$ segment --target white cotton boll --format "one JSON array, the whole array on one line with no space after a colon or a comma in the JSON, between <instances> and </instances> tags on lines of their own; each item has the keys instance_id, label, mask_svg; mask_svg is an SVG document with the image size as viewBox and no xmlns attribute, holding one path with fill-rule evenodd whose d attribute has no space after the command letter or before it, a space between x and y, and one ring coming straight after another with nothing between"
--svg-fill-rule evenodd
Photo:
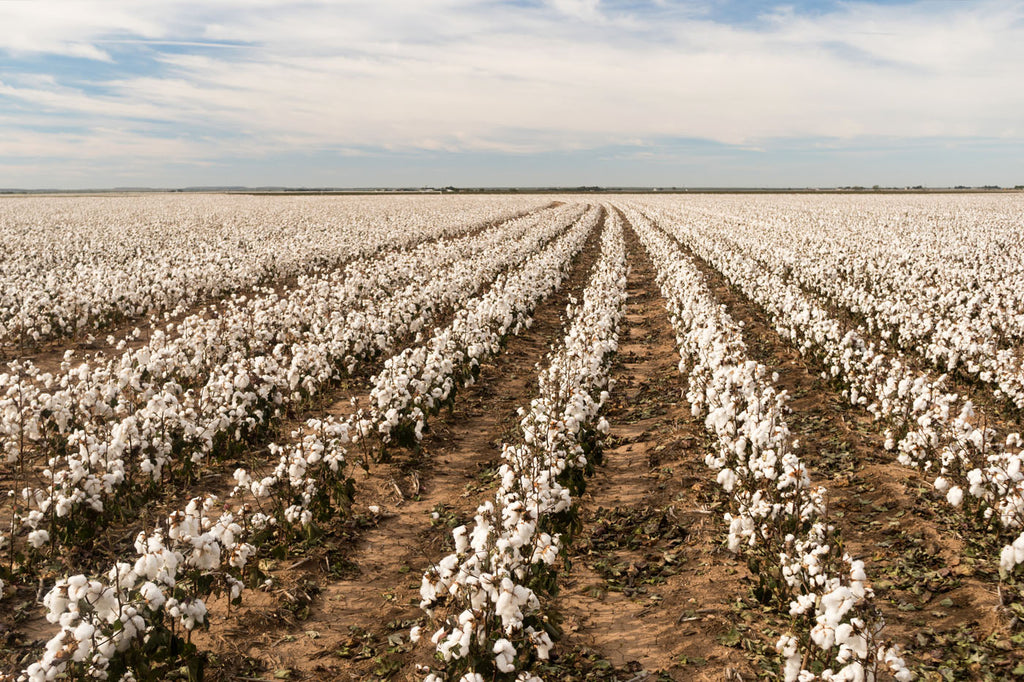
<instances>
[{"instance_id":1,"label":"white cotton boll","mask_svg":"<svg viewBox=\"0 0 1024 682\"><path fill-rule=\"evenodd\" d=\"M34 549L38 549L40 548L49 542L49 536L47 530L36 530L28 534L28 541Z\"/></svg>"},{"instance_id":2,"label":"white cotton boll","mask_svg":"<svg viewBox=\"0 0 1024 682\"><path fill-rule=\"evenodd\" d=\"M866 639L863 635L857 634L849 634L844 643L845 646L852 650L858 659L863 660L867 658L868 654L868 644Z\"/></svg>"},{"instance_id":3,"label":"white cotton boll","mask_svg":"<svg viewBox=\"0 0 1024 682\"><path fill-rule=\"evenodd\" d=\"M963 498L963 490L958 486L954 486L947 492L946 498L949 504L955 507L959 507L961 505Z\"/></svg>"},{"instance_id":4,"label":"white cotton boll","mask_svg":"<svg viewBox=\"0 0 1024 682\"><path fill-rule=\"evenodd\" d=\"M74 629L74 638L79 642L84 642L91 639L96 629L95 626L88 622L82 622Z\"/></svg>"},{"instance_id":5,"label":"white cotton boll","mask_svg":"<svg viewBox=\"0 0 1024 682\"><path fill-rule=\"evenodd\" d=\"M1006 545L1002 550L1000 556L1000 569L1008 573L1012 572L1017 564L1014 547L1011 545Z\"/></svg>"},{"instance_id":6,"label":"white cotton boll","mask_svg":"<svg viewBox=\"0 0 1024 682\"><path fill-rule=\"evenodd\" d=\"M409 637L412 643L418 643L422 636L422 627L418 625L411 628Z\"/></svg>"},{"instance_id":7,"label":"white cotton boll","mask_svg":"<svg viewBox=\"0 0 1024 682\"><path fill-rule=\"evenodd\" d=\"M1024 534L1021 534L1013 543L1004 547L1001 553L1000 560L1000 565L1002 569L1008 572L1012 572L1017 565L1024 564Z\"/></svg>"},{"instance_id":8,"label":"white cotton boll","mask_svg":"<svg viewBox=\"0 0 1024 682\"><path fill-rule=\"evenodd\" d=\"M158 610L164 603L166 598L164 594L157 585L152 582L147 581L140 589L140 593L147 605L152 610Z\"/></svg>"},{"instance_id":9,"label":"white cotton boll","mask_svg":"<svg viewBox=\"0 0 1024 682\"><path fill-rule=\"evenodd\" d=\"M835 632L833 628L828 625L819 623L810 632L811 639L822 649L827 650L831 648L835 643Z\"/></svg>"},{"instance_id":10,"label":"white cotton boll","mask_svg":"<svg viewBox=\"0 0 1024 682\"><path fill-rule=\"evenodd\" d=\"M452 533L455 544L456 554L463 554L469 549L469 543L467 537L467 532L468 530L465 524L454 529Z\"/></svg>"},{"instance_id":11,"label":"white cotton boll","mask_svg":"<svg viewBox=\"0 0 1024 682\"><path fill-rule=\"evenodd\" d=\"M949 482L946 478L942 477L938 477L934 482L934 486L937 491L941 493L945 493L949 487Z\"/></svg>"},{"instance_id":12,"label":"white cotton boll","mask_svg":"<svg viewBox=\"0 0 1024 682\"><path fill-rule=\"evenodd\" d=\"M493 647L493 653L496 654L496 665L501 672L515 672L514 659L517 651L509 640L502 638L496 641Z\"/></svg>"},{"instance_id":13,"label":"white cotton boll","mask_svg":"<svg viewBox=\"0 0 1024 682\"><path fill-rule=\"evenodd\" d=\"M732 492L735 486L737 480L737 476L733 470L727 468L719 471L717 478L717 482L721 485L726 492Z\"/></svg>"},{"instance_id":14,"label":"white cotton boll","mask_svg":"<svg viewBox=\"0 0 1024 682\"><path fill-rule=\"evenodd\" d=\"M805 613L814 606L816 595L812 593L813 594L806 594L798 595L796 600L790 602L790 615L799 615Z\"/></svg>"},{"instance_id":15,"label":"white cotton boll","mask_svg":"<svg viewBox=\"0 0 1024 682\"><path fill-rule=\"evenodd\" d=\"M468 654L471 645L474 629L472 621L463 624L461 632L457 630L453 634L457 635L458 657L462 657ZM482 676L479 682L483 682Z\"/></svg>"}]
</instances>

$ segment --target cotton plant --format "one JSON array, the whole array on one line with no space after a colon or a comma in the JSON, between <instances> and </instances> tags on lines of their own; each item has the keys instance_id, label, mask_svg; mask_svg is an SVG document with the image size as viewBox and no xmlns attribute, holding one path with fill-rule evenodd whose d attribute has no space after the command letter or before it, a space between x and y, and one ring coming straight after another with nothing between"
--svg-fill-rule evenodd
<instances>
[{"instance_id":1,"label":"cotton plant","mask_svg":"<svg viewBox=\"0 0 1024 682\"><path fill-rule=\"evenodd\" d=\"M255 539L260 547L287 546L294 539L309 539L318 527L348 514L355 497L354 481L349 474L346 446L353 441L352 427L349 421L328 417L324 419L308 419L303 429L292 431L290 441L283 445L271 444L268 450L278 457L277 465L265 476L240 467L233 474L235 484L230 497L242 502L249 516Z\"/></svg>"},{"instance_id":2,"label":"cotton plant","mask_svg":"<svg viewBox=\"0 0 1024 682\"><path fill-rule=\"evenodd\" d=\"M791 280L792 263L784 266L766 257L763 264L748 251L753 246L736 238L740 231L730 228L730 238L714 232L713 228L667 218L678 236L765 309L780 334L791 341L801 352L816 357L825 367L824 378L837 383L848 401L872 414L884 432L886 447L895 452L899 463L917 468L932 479L941 498L977 521L977 527L1007 543L1000 555L1001 569L1008 574L1018 570L1012 546L1024 522L1019 512L1024 489L1019 477L1022 454L1018 432L999 432L986 424L988 420L971 402L947 390L948 377L919 371L899 350L869 341L863 328L852 328L838 320L827 307Z\"/></svg>"},{"instance_id":3,"label":"cotton plant","mask_svg":"<svg viewBox=\"0 0 1024 682\"><path fill-rule=\"evenodd\" d=\"M908 680L910 674L895 648L878 639L883 624L872 604L863 563L841 552L837 528L827 522L824 487L813 487L785 421L786 397L763 366L749 359L739 326L715 300L696 267L665 233L638 211L627 212L657 271L656 279L667 302L681 357L680 368L688 377L687 397L695 416L705 415L705 428L715 437L716 445L705 461L732 502L727 514L729 550L747 555L751 570L758 578L757 597L780 607L792 618L791 631L779 640L778 648L786 681L821 679L873 680L883 672ZM824 671L818 675L805 668L813 662Z\"/></svg>"},{"instance_id":4,"label":"cotton plant","mask_svg":"<svg viewBox=\"0 0 1024 682\"><path fill-rule=\"evenodd\" d=\"M347 448L377 436L387 417L379 411L358 411L347 419L311 419L283 445L271 444L270 449L277 457L277 465L267 474L238 468L233 475L235 483L227 510L212 514L216 501L209 498L198 507L209 514L201 522L217 529L224 523L235 523L241 530L231 529L231 539L247 548L230 554L230 558L242 563L227 563L236 572L225 575L223 582L202 581L187 595L186 610L177 602L171 602L173 618L185 618L174 627L183 626L185 634L205 623L205 600L214 588L226 590L232 599L240 598L245 582L237 574L263 552L295 538L309 537L316 525L335 515L345 513L352 500L352 483L347 474ZM525 314L565 276L539 272L545 268L563 274L571 257L578 252L595 223L576 221L567 236L547 245L544 239L532 240L546 257L532 260L534 271L526 278L512 278L513 286L505 287L502 299L492 306L500 310L517 309ZM204 571L215 571L218 558L222 565L227 554L218 538L205 533L184 565L202 566ZM63 632L52 640L50 653L24 673L51 678L67 668L60 654L69 635ZM505 518L523 538L529 537L530 520L526 512ZM146 656L147 639L125 640L125 657ZM556 538L542 532L538 537L548 539L536 555L554 562ZM161 549L160 539L169 535L162 528L152 530L146 541ZM184 539L195 545L195 532L171 534L170 540L180 545ZM250 383L230 381L236 389L259 389L250 373ZM152 620L142 611L143 620L161 628L165 611L161 611ZM546 632L534 629L529 632L543 651ZM186 529L195 517L195 502L184 513ZM97 666L88 669L102 677L104 662L98 659ZM182 525L177 516L171 516L176 528ZM481 359L487 355L486 349L478 354ZM517 329L507 326L508 333Z\"/></svg>"},{"instance_id":5,"label":"cotton plant","mask_svg":"<svg viewBox=\"0 0 1024 682\"><path fill-rule=\"evenodd\" d=\"M906 196L890 203L874 197L837 199L812 208L804 198L773 203L771 207L745 199L742 205L724 197L699 206L662 205L660 213L676 223L727 236L729 241L761 267L773 271L836 310L847 311L888 349L915 354L939 372L955 372L989 386L998 400L1020 409L1024 404L1022 359L1013 346L1024 339L1023 290L1024 269L1014 255L1021 242L1016 209L1006 206L1000 211L993 205L960 206L943 215L939 206L916 206Z\"/></svg>"},{"instance_id":6,"label":"cotton plant","mask_svg":"<svg viewBox=\"0 0 1024 682\"><path fill-rule=\"evenodd\" d=\"M507 334L517 334L530 323L530 313L540 299L559 287L567 276L572 255L579 252L588 236L596 226L599 214L593 209L549 246L531 257L519 269L501 275L485 293L458 311L450 325L437 333L421 345L408 348L386 361L382 370L374 379L370 394L370 407L381 441L386 445L393 440L407 444L417 444L422 438L429 418L452 401L459 386L471 383L478 374L480 359L496 352Z\"/></svg>"},{"instance_id":7,"label":"cotton plant","mask_svg":"<svg viewBox=\"0 0 1024 682\"><path fill-rule=\"evenodd\" d=\"M282 454L271 475L257 478L253 473L239 468L233 475L236 485L230 496L239 502L230 511L214 496L195 498L155 528L139 533L135 540L136 562L120 562L99 577L73 576L59 580L46 596L47 619L62 629L48 643L42 657L23 671L23 680L49 680L67 672L101 679L150 670L158 663L173 664L182 653L192 651L191 632L208 625L206 604L210 597L223 594L232 604L238 604L246 586L263 579L254 562L274 547L273 536L285 542L328 516L344 512L351 500L351 480L346 478L343 444L349 442L347 422L310 419L304 431L295 433L292 449L274 448Z\"/></svg>"},{"instance_id":8,"label":"cotton plant","mask_svg":"<svg viewBox=\"0 0 1024 682\"><path fill-rule=\"evenodd\" d=\"M454 239L498 221L512 220L543 207L543 201L526 197L420 197L306 198L298 202L223 196L151 197L51 198L5 205L0 213L0 239L5 244L4 271L0 279L0 348L27 348L55 338L87 339L112 325L151 316L178 316L209 298L217 298L285 278L331 272L353 260L375 254L392 246L408 251L423 242Z\"/></svg>"},{"instance_id":9,"label":"cotton plant","mask_svg":"<svg viewBox=\"0 0 1024 682\"><path fill-rule=\"evenodd\" d=\"M47 643L42 657L24 670L18 680L34 681L51 680L62 674L97 679L119 679L134 668L150 669L176 660L175 649L191 650L191 633L208 625L206 600L220 593L237 603L257 548L244 541L246 531L231 512L212 518L219 501L214 497L192 499L183 510L173 513L158 527L138 534L135 540L136 560L119 562L95 579L80 574L58 580L44 598L47 620L61 628Z\"/></svg>"},{"instance_id":10,"label":"cotton plant","mask_svg":"<svg viewBox=\"0 0 1024 682\"><path fill-rule=\"evenodd\" d=\"M44 473L45 485L21 493L38 518L19 515L16 530L23 534L45 528L57 541L56 548L93 525L93 517L110 512L128 496L142 497L170 482L197 474L213 452L225 453L264 433L287 410L298 409L344 370L393 347L405 334L418 332L446 305L456 306L470 298L487 279L545 249L548 244L585 213L580 207L566 207L519 219L472 236L445 241L406 252L401 250L346 267L347 276L308 276L284 295L269 290L263 295L233 297L226 310L213 314L199 313L176 322L177 337L157 332L150 342L106 362L65 357L60 379L48 379L54 390L43 394L31 380L24 385L39 394L21 422L1 411L7 432L22 422L33 443L51 453ZM29 365L23 371L33 377L37 372ZM471 348L478 355L493 348Z\"/></svg>"},{"instance_id":11,"label":"cotton plant","mask_svg":"<svg viewBox=\"0 0 1024 682\"><path fill-rule=\"evenodd\" d=\"M566 335L538 376L539 396L520 412L521 444L503 444L499 487L494 499L479 506L472 526L453 529L454 550L423 575L420 606L437 628L430 637L437 663L435 672L427 667L425 681L495 679L527 681L539 680L530 671L538 661L548 660L558 630L551 616L549 600L556 584L555 565L570 529L575 499L568 485L571 472L586 469L589 463L583 441L609 428L599 413L608 396L610 358L617 348L617 333L624 309L627 271L621 221L613 214L602 236L601 255L578 307L570 304ZM419 625L411 633L415 642L425 635Z\"/></svg>"}]
</instances>

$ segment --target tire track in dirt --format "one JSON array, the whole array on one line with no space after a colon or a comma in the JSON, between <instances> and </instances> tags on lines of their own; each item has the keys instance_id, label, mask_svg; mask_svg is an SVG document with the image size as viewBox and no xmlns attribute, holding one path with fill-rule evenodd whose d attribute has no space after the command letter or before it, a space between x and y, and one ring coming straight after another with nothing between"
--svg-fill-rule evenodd
<instances>
[{"instance_id":1,"label":"tire track in dirt","mask_svg":"<svg viewBox=\"0 0 1024 682\"><path fill-rule=\"evenodd\" d=\"M882 437L867 414L851 406L820 377L823 367L803 356L776 332L763 310L730 285L720 273L677 241L700 269L714 295L744 327L743 336L753 358L779 374L776 386L789 392L791 413L786 420L800 443L798 453L808 467L813 483L827 485L831 520L841 527L846 550L855 558L864 559L887 627L883 636L892 639L909 653L908 664L940 662L945 652L920 648L936 633L941 636L967 628L978 642L1007 628L1001 615L998 591L992 566L986 567L980 557L967 556L959 522L941 515L941 506L926 504L932 488L917 471L899 464L884 450ZM919 637L927 628L930 634L922 641Z\"/></svg>"},{"instance_id":2,"label":"tire track in dirt","mask_svg":"<svg viewBox=\"0 0 1024 682\"><path fill-rule=\"evenodd\" d=\"M746 571L722 545L722 504L703 461L705 431L681 398L683 388L673 330L654 277L654 269L632 229L625 231L631 267L625 320L612 376L616 380L606 413L611 428L603 459L581 500L584 525L570 548L570 562L559 600L565 638L556 646L558 679L640 679L657 671L679 680L721 680L754 675L742 652L719 641L735 627L732 602L747 591L742 579Z\"/></svg>"},{"instance_id":3,"label":"tire track in dirt","mask_svg":"<svg viewBox=\"0 0 1024 682\"><path fill-rule=\"evenodd\" d=\"M416 661L428 662L432 650L428 641L414 648L408 643L408 629L421 619L419 588L423 571L450 551L450 528L470 520L475 509L498 484L494 478L502 441L509 441L518 426L517 408L527 405L536 392L536 365L562 336L562 320L569 295L580 296L598 256L600 229L595 229L559 291L537 306L530 329L509 340L504 353L483 363L476 384L461 390L454 409L435 418L419 452L395 449L391 461L356 474L356 537L336 549L274 575L284 585L274 594L255 593L238 614L212 626L217 654L233 662L221 671L226 679L244 664L272 671L290 670L290 679L359 680L383 678L412 679ZM299 615L281 605L306 587ZM437 509L440 517L432 523L431 513Z\"/></svg>"}]
</instances>

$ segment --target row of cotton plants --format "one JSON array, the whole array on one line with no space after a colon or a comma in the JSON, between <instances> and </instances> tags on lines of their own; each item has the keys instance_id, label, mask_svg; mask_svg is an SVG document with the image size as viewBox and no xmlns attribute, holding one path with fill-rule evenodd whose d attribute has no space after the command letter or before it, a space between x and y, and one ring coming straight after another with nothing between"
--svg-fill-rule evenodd
<instances>
[{"instance_id":1,"label":"row of cotton plants","mask_svg":"<svg viewBox=\"0 0 1024 682\"><path fill-rule=\"evenodd\" d=\"M484 238L487 248L475 248L461 258L444 257L438 267L419 261L432 275L415 274L415 281L386 299L363 301L357 310L332 315L326 306L345 302L344 290L319 289L315 295L321 306L308 295L276 299L295 314L267 315L261 320L288 320L318 312L324 317L308 326L291 345L275 341L272 350L251 342L239 345L226 360L209 368L207 381L187 390L172 379L149 385L149 364L128 365L135 373L124 367L93 369L84 364L66 374L79 379L58 402L79 409L84 416L62 420L48 408L57 394L38 393L35 407L22 405L25 391L20 390L7 399L12 435L46 433L45 446L51 454L46 471L47 485L24 491L25 508L16 513L15 525L35 552L51 551L72 537L96 530L96 512L108 511L111 499L122 507L132 495L147 494L171 474L170 467L192 474L208 455L261 430L286 407L314 394L343 367L351 371L359 360L390 350L410 333L424 328L443 311L462 304L493 276L537 253L579 215L580 210L558 211L500 239ZM253 333L251 310L242 312L231 326ZM143 404L110 400L122 390L145 396ZM43 417L41 426L26 425L21 418L26 412ZM218 339L214 328L200 345L213 347ZM257 335L272 337L274 329L269 322ZM298 312L304 303L313 313ZM254 347L269 353L252 355ZM98 406L105 412L88 414ZM139 359L139 351L125 354Z\"/></svg>"},{"instance_id":2,"label":"row of cotton plants","mask_svg":"<svg viewBox=\"0 0 1024 682\"><path fill-rule=\"evenodd\" d=\"M1015 254L1024 244L1018 224L1023 202L1020 195L934 195L930 196L822 197L774 197L751 201L724 197L710 199L701 209L706 216L729 215L740 233L747 233L751 225L760 224L757 231L764 234L764 244L781 245L800 250L807 261L801 263L802 268L824 267L856 287L868 290L883 300L890 291L893 297L919 310L923 319L964 317L1006 340L1024 341L1024 266Z\"/></svg>"},{"instance_id":3,"label":"row of cotton plants","mask_svg":"<svg viewBox=\"0 0 1024 682\"><path fill-rule=\"evenodd\" d=\"M355 443L387 444L392 441L396 427L394 412L372 407L368 410L359 410L344 420L310 420L305 431L293 433L291 443L281 447L271 444L270 451L280 456L272 474L263 476L240 469L236 471L233 497L251 500L265 515L257 523L261 528L272 527L282 541L310 531L311 527L325 521L345 507L352 495L351 481L344 475L344 446ZM594 210L543 251L531 258L518 270L498 279L488 291L470 301L449 326L435 331L435 335L421 348L428 349L433 370L428 379L435 387L442 386L448 391L444 399L449 405L454 403L456 389L473 381L478 363L498 352L509 334L518 334L525 328L536 305L558 288L570 269L572 262L595 227L600 212ZM396 394L407 389L408 375L383 372L372 379L372 392ZM420 435L432 410L418 414ZM408 349L388 361L407 354ZM465 349L474 348L471 356Z\"/></svg>"},{"instance_id":4,"label":"row of cotton plants","mask_svg":"<svg viewBox=\"0 0 1024 682\"><path fill-rule=\"evenodd\" d=\"M690 209L753 258L766 267L793 277L802 287L821 296L831 304L861 316L868 331L907 351L915 352L943 371L956 371L992 387L997 396L1024 410L1024 359L1019 350L1024 337L1024 265L1016 255L1024 244L1016 211L1011 218L974 211L951 215L911 213L885 215L885 224L879 225L879 217L839 212L796 211L783 207L757 215L745 210L740 217Z\"/></svg>"},{"instance_id":5,"label":"row of cotton plants","mask_svg":"<svg viewBox=\"0 0 1024 682\"><path fill-rule=\"evenodd\" d=\"M182 511L171 514L162 523L137 535L134 545L137 554L133 561L117 561L110 569L94 577L79 574L60 579L45 595L46 619L60 628L45 646L43 656L24 670L17 679L34 682L67 677L86 679L156 679L185 662L190 668L190 679L201 679L201 671L191 669L202 660L191 640L192 632L209 626L207 603L218 595L232 605L240 603L245 586L257 586L265 579L258 569L258 559L267 557L279 538L291 539L294 531L312 523L314 511L320 515L343 513L352 497L352 481L346 476L344 443L348 443L348 424L310 419L305 433L292 434L297 442L286 449L275 448L281 459L271 474L254 481L253 474L241 468L233 474L237 485L231 495L244 501L230 511L213 495L191 499ZM304 499L308 510L294 514L288 500Z\"/></svg>"},{"instance_id":6,"label":"row of cotton plants","mask_svg":"<svg viewBox=\"0 0 1024 682\"><path fill-rule=\"evenodd\" d=\"M548 249L534 256L521 267L498 278L490 290L458 311L452 323L421 345L409 348L386 361L382 370L375 378L370 394L370 411L377 423L377 429L385 444L393 439L406 444L421 441L428 417L453 400L460 384L470 384L478 373L480 359L496 352L508 333L516 334L533 323L530 313L539 301L558 288L569 273L572 255L577 254L600 221L601 210L593 207L578 223Z\"/></svg>"},{"instance_id":7,"label":"row of cotton plants","mask_svg":"<svg viewBox=\"0 0 1024 682\"><path fill-rule=\"evenodd\" d=\"M387 415L378 411L366 415L359 413L344 421L311 419L283 448L272 444L270 451L279 455L277 465L267 476L243 469L234 471L233 511L212 512L220 505L214 496L191 500L184 511L173 515L160 527L138 536L136 563L121 562L95 579L80 575L63 579L47 594L48 619L62 628L48 643L43 657L24 671L23 680L51 680L67 672L102 679L125 672L153 671L157 663L172 662L190 651L189 632L207 624L207 602L210 596L225 595L234 604L241 598L245 585L258 583L261 578L254 562L279 543L285 543L317 524L344 513L353 496L353 484L346 472L346 444L384 431ZM537 302L552 291L562 279L541 276L542 271L564 272L595 226L595 220L582 221L524 266L525 277L509 276L484 295L493 298L489 311L518 310L520 316L528 315ZM504 334L519 330L505 324Z\"/></svg>"},{"instance_id":8,"label":"row of cotton plants","mask_svg":"<svg viewBox=\"0 0 1024 682\"><path fill-rule=\"evenodd\" d=\"M496 219L506 219L540 207L538 199L518 197L253 197L206 195L151 195L132 197L9 197L0 202L0 237L5 249L0 273L0 348L33 345L45 339L86 335L109 324L164 311L176 313L207 298L281 278L325 268L384 249L409 246L423 240L469 231Z\"/></svg>"},{"instance_id":9,"label":"row of cotton plants","mask_svg":"<svg viewBox=\"0 0 1024 682\"><path fill-rule=\"evenodd\" d=\"M711 294L701 274L674 242L637 211L629 210L627 214L656 268L658 283L666 300L681 356L680 369L688 378L687 398L695 416L704 415L706 428L715 436L717 448L705 458L731 502L728 540L730 551L743 552L758 583L755 594L766 603L778 603L792 618L792 631L778 640L785 680L875 680L883 670L902 680L912 678L895 649L879 640L883 624L871 602L873 596L862 562L843 553L839 529L827 520L824 487L812 487L804 464L794 452L795 444L785 420L787 395L775 389L764 365L751 361L739 327Z\"/></svg>"},{"instance_id":10,"label":"row of cotton plants","mask_svg":"<svg viewBox=\"0 0 1024 682\"><path fill-rule=\"evenodd\" d=\"M793 283L756 263L716 232L706 230L694 222L663 218L673 233L766 311L779 333L805 354L811 354L825 366L824 378L840 382L850 403L867 409L886 429L886 447L898 451L898 461L933 476L934 484L950 504L977 519L984 532L996 532L1006 543L1000 557L1001 568L1010 573L1024 562L1024 451L1019 433L998 434L969 402L945 390L946 379L915 371L897 351L885 351L867 340L861 330L846 327Z\"/></svg>"},{"instance_id":11,"label":"row of cotton plants","mask_svg":"<svg viewBox=\"0 0 1024 682\"><path fill-rule=\"evenodd\" d=\"M472 527L461 526L452 531L456 550L426 572L421 585L421 605L436 627L430 639L435 648L436 665L422 669L426 682L500 680L539 681L531 671L536 661L548 659L557 630L548 617L556 576L554 566L570 527L574 501L583 480L575 476L597 456L597 434L609 430L599 413L608 395L610 361L618 343L618 329L624 313L627 269L621 222L617 214L611 214L602 237L601 254L579 306L570 306L567 333L539 377L539 395L526 410L520 410L522 443L503 445L500 485L494 499L479 506ZM417 642L423 633L416 626L411 635Z\"/></svg>"},{"instance_id":12,"label":"row of cotton plants","mask_svg":"<svg viewBox=\"0 0 1024 682\"><path fill-rule=\"evenodd\" d=\"M439 241L407 251L391 251L377 257L359 259L338 272L303 278L285 293L234 297L225 304L198 312L155 332L146 343L112 358L96 357L79 360L69 352L58 374L42 374L28 362L17 363L0 380L0 429L3 451L9 464L36 441L63 441L77 428L115 424L135 415L155 397L167 395L178 401L191 388L202 402L207 392L216 398L235 387L216 378L229 373L222 369L250 357L273 355L278 361L303 343L315 343L326 335L340 352L351 346L342 364L352 370L357 359L380 352L393 336L417 331L429 324L429 313L465 294L461 282L494 272L537 250L583 211L564 208L513 221L471 237Z\"/></svg>"}]
</instances>

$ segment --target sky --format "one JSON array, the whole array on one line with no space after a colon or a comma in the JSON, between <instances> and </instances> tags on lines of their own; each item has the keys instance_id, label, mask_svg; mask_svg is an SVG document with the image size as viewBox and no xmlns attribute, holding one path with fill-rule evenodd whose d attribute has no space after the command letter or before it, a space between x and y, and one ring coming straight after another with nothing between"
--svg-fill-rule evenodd
<instances>
[{"instance_id":1,"label":"sky","mask_svg":"<svg viewBox=\"0 0 1024 682\"><path fill-rule=\"evenodd\" d=\"M224 186L356 187L487 186L929 186L1024 185L1024 1L862 1L798 0L782 3L747 0L447 0L300 2L269 0L142 2L135 0L0 0L0 188L76 188Z\"/></svg>"}]
</instances>

